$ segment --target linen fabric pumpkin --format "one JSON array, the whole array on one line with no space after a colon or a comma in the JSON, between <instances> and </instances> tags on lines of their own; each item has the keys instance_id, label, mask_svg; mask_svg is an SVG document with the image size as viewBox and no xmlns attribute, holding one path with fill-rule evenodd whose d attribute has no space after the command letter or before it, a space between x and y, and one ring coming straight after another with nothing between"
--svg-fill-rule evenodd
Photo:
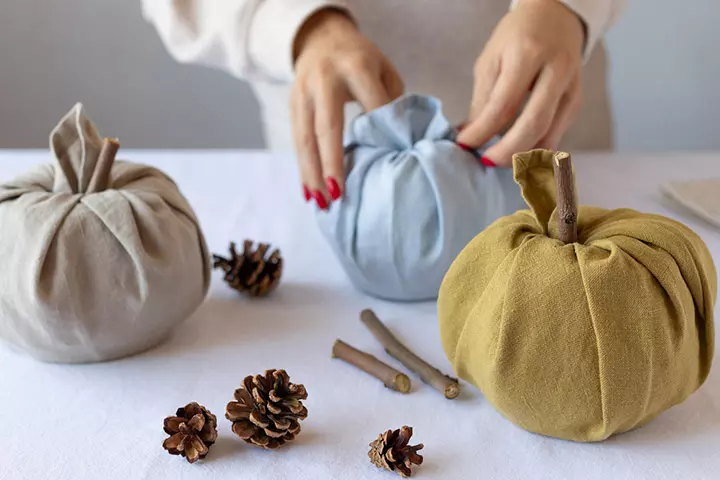
<instances>
[{"instance_id":1,"label":"linen fabric pumpkin","mask_svg":"<svg viewBox=\"0 0 720 480\"><path fill-rule=\"evenodd\" d=\"M423 300L436 298L443 277L455 257L474 236L499 217L523 207L522 198L509 170L484 168L474 155L453 142L457 132L441 112L441 103L435 98L417 95L408 95L389 104L355 118L346 134L345 165L348 173L344 197L332 205L329 212L318 211L317 216L320 227L350 278L357 288L373 296L394 300Z\"/></svg>"},{"instance_id":2,"label":"linen fabric pumpkin","mask_svg":"<svg viewBox=\"0 0 720 480\"><path fill-rule=\"evenodd\" d=\"M680 403L703 384L710 372L714 349L713 309L717 293L717 276L711 255L702 240L689 228L669 218L626 209L608 210L592 207L578 208L578 243L566 244L558 240L558 227L551 151L535 150L514 156L515 177L530 208L500 219L475 238L456 259L443 282L439 297L439 321L443 346L458 375L478 387L490 403L512 422L529 431L575 441L598 441L645 424L665 410Z\"/></svg>"},{"instance_id":3,"label":"linen fabric pumpkin","mask_svg":"<svg viewBox=\"0 0 720 480\"><path fill-rule=\"evenodd\" d=\"M210 266L205 240L193 211L172 180L156 168L120 161L98 162L102 139L78 103L52 132L50 140L56 160L0 186L0 257L4 261L0 273L0 337L4 342L41 360L53 362L92 362L108 360L140 352L156 345L168 336L172 328L191 314L202 302L209 286Z\"/></svg>"}]
</instances>

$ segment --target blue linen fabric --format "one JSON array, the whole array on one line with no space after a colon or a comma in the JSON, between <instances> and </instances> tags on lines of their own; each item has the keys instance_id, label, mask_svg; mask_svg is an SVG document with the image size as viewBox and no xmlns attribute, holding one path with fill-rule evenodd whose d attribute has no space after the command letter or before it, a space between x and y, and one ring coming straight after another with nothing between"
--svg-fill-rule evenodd
<instances>
[{"instance_id":1,"label":"blue linen fabric","mask_svg":"<svg viewBox=\"0 0 720 480\"><path fill-rule=\"evenodd\" d=\"M412 94L355 118L346 132L345 150L346 186L343 197L332 204L329 211L317 210L317 219L321 229L354 285L371 296L397 301L418 301L435 299L444 276L452 262L469 241L496 219L526 207L510 169L488 168L481 165L476 156L460 147L453 141L458 131L443 114L441 102L436 98Z\"/></svg>"}]
</instances>

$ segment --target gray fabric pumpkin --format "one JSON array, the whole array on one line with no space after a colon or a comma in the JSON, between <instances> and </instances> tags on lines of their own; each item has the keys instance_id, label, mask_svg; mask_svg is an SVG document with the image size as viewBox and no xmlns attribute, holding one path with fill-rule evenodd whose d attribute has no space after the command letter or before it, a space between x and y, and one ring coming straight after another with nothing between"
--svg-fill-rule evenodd
<instances>
[{"instance_id":1,"label":"gray fabric pumpkin","mask_svg":"<svg viewBox=\"0 0 720 480\"><path fill-rule=\"evenodd\" d=\"M192 314L203 301L209 287L210 267L206 243L193 210L170 178L155 168L112 159L108 162L99 161L102 139L78 103L51 133L50 143L56 160L0 186L0 257L4 260L0 273L0 340L42 361L75 363L104 361L138 353L154 346L167 338L173 328Z\"/></svg>"}]
</instances>

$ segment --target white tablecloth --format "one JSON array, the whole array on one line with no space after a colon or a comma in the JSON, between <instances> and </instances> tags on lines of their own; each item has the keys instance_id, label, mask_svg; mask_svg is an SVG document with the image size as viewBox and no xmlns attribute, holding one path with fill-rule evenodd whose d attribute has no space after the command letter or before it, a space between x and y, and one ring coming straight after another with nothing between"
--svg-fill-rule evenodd
<instances>
[{"instance_id":1,"label":"white tablecloth","mask_svg":"<svg viewBox=\"0 0 720 480\"><path fill-rule=\"evenodd\" d=\"M505 420L467 383L460 398L450 402L413 376L413 393L404 395L385 389L380 382L329 356L336 337L386 360L386 356L358 319L359 310L370 306L418 354L451 373L440 344L434 303L394 304L369 298L353 290L316 227L312 209L303 202L293 160L260 153L236 152L123 152L121 156L160 167L175 179L199 215L212 252L225 253L229 240L266 240L281 248L287 263L283 281L275 296L258 300L243 299L225 286L218 271L214 272L212 290L205 304L167 343L145 354L106 364L72 366L43 364L0 347L0 480L33 479L71 480L88 479L390 479L395 475L372 467L367 457L368 443L385 429L413 425L414 439L425 444L425 461L413 478L466 479L720 479L720 372L714 369L707 383L684 404L670 410L644 428L599 444L577 444L529 434ZM580 202L608 207L628 207L671 215L697 230L720 261L720 233L700 221L668 209L659 202L658 185L667 180L720 176L720 154L688 155L608 156L575 154ZM285 449L267 452L245 444L231 432L223 410L244 376L270 368L285 368L295 381L307 385L309 416L298 439ZM220 437L204 461L191 465L161 449L163 418L190 401L199 401L218 416ZM0 182L50 158L48 152L0 152Z\"/></svg>"}]
</instances>

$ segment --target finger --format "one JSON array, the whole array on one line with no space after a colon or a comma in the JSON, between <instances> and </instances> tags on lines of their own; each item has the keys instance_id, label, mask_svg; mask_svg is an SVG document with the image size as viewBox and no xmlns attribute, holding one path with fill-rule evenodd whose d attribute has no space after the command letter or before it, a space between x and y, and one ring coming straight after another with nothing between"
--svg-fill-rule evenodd
<instances>
[{"instance_id":1,"label":"finger","mask_svg":"<svg viewBox=\"0 0 720 480\"><path fill-rule=\"evenodd\" d=\"M473 148L477 148L483 145L512 121L526 97L529 86L537 73L537 69L517 63L512 64L506 69L501 67L501 71L488 100L478 117L471 121L459 134L457 140Z\"/></svg>"},{"instance_id":2,"label":"finger","mask_svg":"<svg viewBox=\"0 0 720 480\"><path fill-rule=\"evenodd\" d=\"M331 200L337 200L344 190L344 183L345 177L343 161L343 146L344 106L347 96L346 91L339 82L324 84L315 94L315 130L320 156L320 160L327 191Z\"/></svg>"},{"instance_id":3,"label":"finger","mask_svg":"<svg viewBox=\"0 0 720 480\"><path fill-rule=\"evenodd\" d=\"M499 63L494 56L492 60L487 60L481 56L476 64L474 76L474 86L472 99L468 117L470 121L476 119L480 114L484 108L486 106L500 73Z\"/></svg>"},{"instance_id":4,"label":"finger","mask_svg":"<svg viewBox=\"0 0 720 480\"><path fill-rule=\"evenodd\" d=\"M328 207L321 172L321 166L317 142L314 130L314 113L311 98L303 93L293 94L291 101L291 113L293 132L293 138L297 154L300 173L304 186L307 190L308 196L315 200L319 208L324 209Z\"/></svg>"},{"instance_id":5,"label":"finger","mask_svg":"<svg viewBox=\"0 0 720 480\"><path fill-rule=\"evenodd\" d=\"M386 62L386 66L381 76L381 80L391 100L393 100L403 95L404 91L404 84L396 69L388 62Z\"/></svg>"},{"instance_id":6,"label":"finger","mask_svg":"<svg viewBox=\"0 0 720 480\"><path fill-rule=\"evenodd\" d=\"M564 134L568 129L576 117L582 104L582 85L579 73L571 83L568 90L563 96L561 100L556 114L550 129L543 139L538 143L537 148L542 148L552 150L557 150Z\"/></svg>"},{"instance_id":7,"label":"finger","mask_svg":"<svg viewBox=\"0 0 720 480\"><path fill-rule=\"evenodd\" d=\"M485 152L485 156L499 166L511 166L512 154L532 149L548 132L562 97L572 77L566 74L563 70L549 66L543 70L538 79L528 102L523 112L511 128L498 143L494 145Z\"/></svg>"},{"instance_id":8,"label":"finger","mask_svg":"<svg viewBox=\"0 0 720 480\"><path fill-rule=\"evenodd\" d=\"M353 96L363 107L365 111L370 111L380 107L391 101L391 98L386 89L379 75L375 75L366 71L362 72L358 72L348 78L348 85Z\"/></svg>"}]
</instances>

